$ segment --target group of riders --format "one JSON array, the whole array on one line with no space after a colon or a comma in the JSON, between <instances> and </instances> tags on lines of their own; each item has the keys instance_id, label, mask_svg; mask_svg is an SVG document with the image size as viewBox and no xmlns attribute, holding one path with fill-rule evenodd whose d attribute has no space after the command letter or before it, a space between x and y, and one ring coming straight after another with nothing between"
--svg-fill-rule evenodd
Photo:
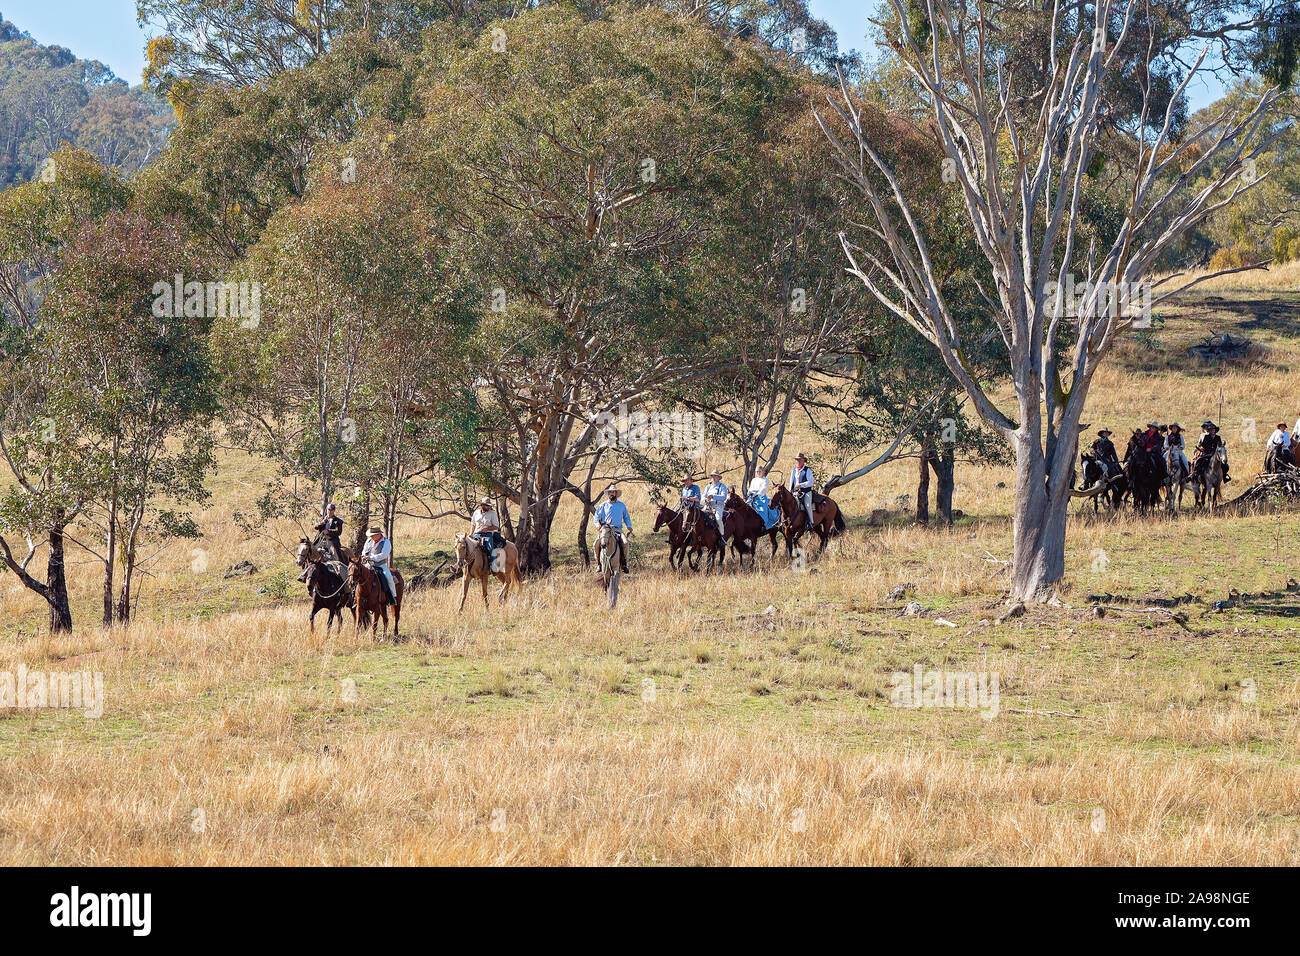
<instances>
[{"instance_id":1,"label":"group of riders","mask_svg":"<svg viewBox=\"0 0 1300 956\"><path fill-rule=\"evenodd\" d=\"M1102 428L1084 457L1097 461L1103 468L1103 480L1110 480L1121 474L1132 456L1140 452L1158 464L1162 480L1169 478L1169 470L1180 462L1188 480L1199 481L1217 454L1221 464L1224 483L1231 482L1226 445L1214 421L1206 420L1202 425L1202 432L1194 448L1194 458L1189 462L1186 452L1186 437L1180 424L1176 422L1166 426L1150 421L1144 430L1135 431L1125 457L1121 460L1111 439L1112 431ZM1266 472L1273 472L1282 466L1296 467L1296 438L1285 422L1278 423L1266 443L1264 467ZM1295 429L1300 432L1300 420Z\"/></svg>"},{"instance_id":2,"label":"group of riders","mask_svg":"<svg viewBox=\"0 0 1300 956\"><path fill-rule=\"evenodd\" d=\"M717 523L719 534L724 533L724 510L731 492L716 468L709 475L710 481L702 490L690 473L684 475L680 495L679 513L694 508ZM469 536L483 552L492 571L499 570L498 562L506 541L500 529L500 520L492 498L483 496L470 516ZM611 528L618 537L620 570L627 572L628 541L633 532L631 516L617 485L611 485L593 514L599 528ZM389 604L396 604L391 565L392 545L380 527L372 526L360 557L361 563L377 572ZM320 550L327 560L345 563L349 553L340 542L344 524L334 503L329 503L323 520L314 526ZM771 530L782 515L771 503L769 469L759 466L747 489L746 500ZM813 473L804 454L798 454L788 489L807 514L810 526L814 521ZM299 581L305 580L308 572L305 567Z\"/></svg>"},{"instance_id":3,"label":"group of riders","mask_svg":"<svg viewBox=\"0 0 1300 956\"><path fill-rule=\"evenodd\" d=\"M1186 453L1186 436L1178 422L1165 426L1153 421L1147 424L1145 430L1136 430L1122 461L1111 438L1112 432L1104 428L1099 430L1086 457L1090 457L1102 466L1104 481L1120 476L1133 454L1141 453L1155 461L1165 478L1166 462L1180 461L1188 476L1194 478L1201 476L1216 454L1220 454L1225 482L1229 481L1226 447L1216 424L1208 419L1202 425L1202 432L1194 450L1195 458L1189 463Z\"/></svg>"}]
</instances>

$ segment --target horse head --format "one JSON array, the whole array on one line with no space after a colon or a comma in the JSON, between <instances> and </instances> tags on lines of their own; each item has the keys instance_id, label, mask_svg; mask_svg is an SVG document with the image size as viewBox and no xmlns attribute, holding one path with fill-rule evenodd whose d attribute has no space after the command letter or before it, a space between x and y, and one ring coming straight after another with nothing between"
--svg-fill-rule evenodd
<instances>
[{"instance_id":1,"label":"horse head","mask_svg":"<svg viewBox=\"0 0 1300 956\"><path fill-rule=\"evenodd\" d=\"M306 537L300 538L300 544L296 552L295 560L299 567L305 567L313 553L314 549Z\"/></svg>"},{"instance_id":2,"label":"horse head","mask_svg":"<svg viewBox=\"0 0 1300 956\"><path fill-rule=\"evenodd\" d=\"M656 514L656 520L653 528L653 532L658 532L662 527L671 526L672 522L677 518L677 513L665 505L661 503Z\"/></svg>"}]
</instances>

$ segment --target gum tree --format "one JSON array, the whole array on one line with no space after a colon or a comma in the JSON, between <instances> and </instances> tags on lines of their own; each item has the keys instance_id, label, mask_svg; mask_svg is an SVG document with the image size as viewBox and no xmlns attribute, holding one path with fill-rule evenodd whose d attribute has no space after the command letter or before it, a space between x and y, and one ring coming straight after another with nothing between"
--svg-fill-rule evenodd
<instances>
[{"instance_id":1,"label":"gum tree","mask_svg":"<svg viewBox=\"0 0 1300 956\"><path fill-rule=\"evenodd\" d=\"M953 290L944 288L912 196L874 145L847 85L827 102L850 132L837 135L835 122L822 123L846 177L867 200L872 214L861 229L888 248L879 256L846 231L840 238L849 269L884 306L928 340L981 419L1011 446L1016 472L1010 592L1013 599L1048 601L1064 571L1067 503L1081 415L1096 368L1119 337L1144 318L1133 305L1150 286L1149 274L1162 253L1194 226L1260 181L1253 161L1270 143L1264 121L1276 91L1267 90L1247 109L1225 108L1188 137L1174 133L1186 90L1205 62L1205 49L1180 69L1184 43L1159 36L1158 8L1131 0L1045 7L1033 16L1047 43L1041 68L1008 55L1000 7L887 0L896 25L888 37L923 100L944 155L931 187L959 189L975 241L992 273L992 288L978 284L959 293L988 301L1013 387L1010 407L1001 406L968 361L971 344L954 319ZM1086 231L1083 208L1092 197L1100 143L1126 137L1131 174L1110 229ZM1120 87L1137 93L1118 123L1114 97ZM1160 289L1156 303L1182 289Z\"/></svg>"}]
</instances>

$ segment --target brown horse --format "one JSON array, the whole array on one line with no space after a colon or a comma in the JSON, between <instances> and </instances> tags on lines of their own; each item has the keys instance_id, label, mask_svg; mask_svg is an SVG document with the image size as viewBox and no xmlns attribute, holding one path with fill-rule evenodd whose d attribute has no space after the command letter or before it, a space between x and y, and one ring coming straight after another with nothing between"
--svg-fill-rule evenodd
<instances>
[{"instance_id":1,"label":"brown horse","mask_svg":"<svg viewBox=\"0 0 1300 956\"><path fill-rule=\"evenodd\" d=\"M482 583L482 592L485 609L488 605L487 596L487 582L491 574L504 584L498 595L499 604L506 600L513 582L516 592L522 587L518 564L518 552L514 542L506 541L504 548L504 571L492 571L488 559L481 548L464 534L457 534L455 541L455 548L459 567L463 569L463 580L462 597L458 611L463 611L471 578L479 578Z\"/></svg>"},{"instance_id":2,"label":"brown horse","mask_svg":"<svg viewBox=\"0 0 1300 956\"><path fill-rule=\"evenodd\" d=\"M1165 466L1161 456L1147 451L1142 445L1142 431L1135 430L1129 441L1124 458L1124 469L1132 495L1135 512L1144 513L1151 508L1158 508L1160 501L1160 492L1165 484Z\"/></svg>"},{"instance_id":3,"label":"brown horse","mask_svg":"<svg viewBox=\"0 0 1300 956\"><path fill-rule=\"evenodd\" d=\"M673 510L665 505L660 505L657 513L653 531L657 533L662 528L667 528L670 548L669 561L671 568L680 568L682 560L686 560L691 535L684 525L683 512Z\"/></svg>"},{"instance_id":4,"label":"brown horse","mask_svg":"<svg viewBox=\"0 0 1300 956\"><path fill-rule=\"evenodd\" d=\"M692 502L686 501L683 505L683 524L690 537L692 550L688 557L688 563L692 570L698 570L700 553L707 549L708 555L706 571L713 568L716 560L725 563L726 540L712 514Z\"/></svg>"},{"instance_id":5,"label":"brown horse","mask_svg":"<svg viewBox=\"0 0 1300 956\"><path fill-rule=\"evenodd\" d=\"M360 630L368 616L374 638L377 632L379 617L383 618L385 637L388 629L388 610L387 595L376 571L366 565L359 559L354 558L349 563L348 578L356 598L356 626ZM399 636L400 610L404 586L404 582L400 573L393 569L392 574L395 593L393 632L395 638Z\"/></svg>"},{"instance_id":6,"label":"brown horse","mask_svg":"<svg viewBox=\"0 0 1300 956\"><path fill-rule=\"evenodd\" d=\"M775 555L777 547L777 535L781 532L779 523L768 529L763 519L751 505L733 491L726 501L724 511L724 529L738 555L739 564L743 569L743 557L746 552L746 542L748 542L748 552L751 556L751 568L756 560L757 541L766 534L771 542L771 558Z\"/></svg>"},{"instance_id":7,"label":"brown horse","mask_svg":"<svg viewBox=\"0 0 1300 956\"><path fill-rule=\"evenodd\" d=\"M778 487L771 499L772 504L782 513L780 525L785 534L788 554L793 558L794 546L802 534L809 529L806 510L789 489L782 485ZM814 523L811 530L820 538L819 554L823 552L830 537L842 533L846 528L845 520L835 501L831 497L814 494Z\"/></svg>"}]
</instances>

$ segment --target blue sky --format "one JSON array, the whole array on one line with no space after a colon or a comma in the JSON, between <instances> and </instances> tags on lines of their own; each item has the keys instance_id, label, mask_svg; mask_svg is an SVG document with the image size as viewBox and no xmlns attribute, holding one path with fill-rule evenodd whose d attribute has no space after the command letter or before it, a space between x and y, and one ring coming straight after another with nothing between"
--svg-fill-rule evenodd
<instances>
[{"instance_id":1,"label":"blue sky","mask_svg":"<svg viewBox=\"0 0 1300 956\"><path fill-rule=\"evenodd\" d=\"M66 46L80 57L104 62L121 78L133 84L139 83L144 63L145 36L137 26L134 0L0 0L0 9L5 17L43 43ZM876 8L876 0L809 0L813 13L836 29L842 46L867 52L868 19ZM1206 105L1222 92L1217 83L1198 83L1191 89L1193 109Z\"/></svg>"}]
</instances>

